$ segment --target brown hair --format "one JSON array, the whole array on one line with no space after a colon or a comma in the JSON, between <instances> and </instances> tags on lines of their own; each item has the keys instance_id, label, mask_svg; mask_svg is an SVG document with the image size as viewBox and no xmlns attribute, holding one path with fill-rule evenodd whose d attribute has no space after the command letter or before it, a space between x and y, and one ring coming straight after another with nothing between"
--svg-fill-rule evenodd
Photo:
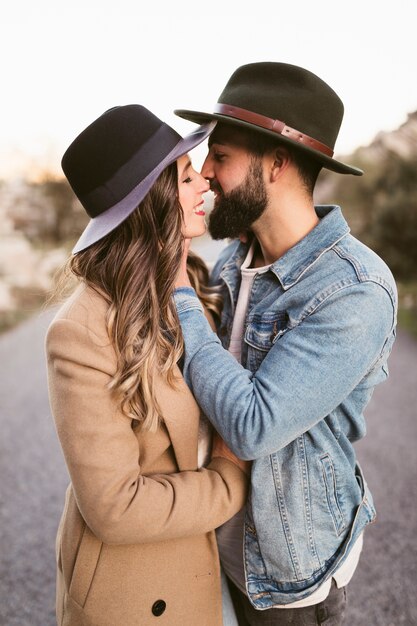
<instances>
[{"instance_id":1,"label":"brown hair","mask_svg":"<svg viewBox=\"0 0 417 626\"><path fill-rule=\"evenodd\" d=\"M183 351L183 341L179 322L172 297L182 255L182 238L183 215L178 196L177 167L175 162L164 171L136 210L110 234L90 247L70 258L69 265L70 271L101 294L108 301L107 329L117 355L117 368L110 386L125 415L142 423L143 428L155 432L160 420L160 412L155 395L154 380L156 373L162 374L170 385L175 387L174 369ZM218 298L207 286L208 273L202 260L195 255L190 255L190 279L195 286L204 304L215 312L219 310Z\"/></svg>"}]
</instances>

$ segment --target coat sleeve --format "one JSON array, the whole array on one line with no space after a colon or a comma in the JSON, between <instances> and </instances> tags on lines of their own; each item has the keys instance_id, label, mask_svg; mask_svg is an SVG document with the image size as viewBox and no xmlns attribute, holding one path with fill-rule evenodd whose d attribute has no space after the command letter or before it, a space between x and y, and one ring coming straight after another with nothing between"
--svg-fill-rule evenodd
<instances>
[{"instance_id":1,"label":"coat sleeve","mask_svg":"<svg viewBox=\"0 0 417 626\"><path fill-rule=\"evenodd\" d=\"M161 541L204 533L218 527L237 512L244 504L246 493L246 478L239 468L225 459L215 458L206 469L148 476L141 472L141 451L130 420L121 414L108 389L115 361L112 348L85 326L69 319L57 319L50 327L46 340L50 402L57 430L71 479L78 507L87 524L99 539L108 544L124 544Z\"/></svg>"}]
</instances>

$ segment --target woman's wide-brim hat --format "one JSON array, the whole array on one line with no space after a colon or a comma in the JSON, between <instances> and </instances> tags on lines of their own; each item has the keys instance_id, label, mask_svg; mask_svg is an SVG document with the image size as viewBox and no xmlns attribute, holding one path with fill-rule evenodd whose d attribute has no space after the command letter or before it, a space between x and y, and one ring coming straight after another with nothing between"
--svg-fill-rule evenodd
<instances>
[{"instance_id":1,"label":"woman's wide-brim hat","mask_svg":"<svg viewBox=\"0 0 417 626\"><path fill-rule=\"evenodd\" d=\"M258 131L268 135L309 155L324 167L342 174L363 175L362 170L339 161L333 158L336 139L342 122L344 110L342 101L332 88L312 72L294 65L274 62L260 62L241 66L232 75L225 87L212 113L181 109L174 110L178 116L200 124L213 120Z\"/></svg>"},{"instance_id":2,"label":"woman's wide-brim hat","mask_svg":"<svg viewBox=\"0 0 417 626\"><path fill-rule=\"evenodd\" d=\"M109 234L131 214L145 197L164 169L206 139L214 129L216 121L205 123L183 138L178 133L143 106L135 104L110 108L82 131L70 145L64 154L62 160L62 168L73 190L91 219L72 251L75 254L85 249Z\"/></svg>"}]
</instances>

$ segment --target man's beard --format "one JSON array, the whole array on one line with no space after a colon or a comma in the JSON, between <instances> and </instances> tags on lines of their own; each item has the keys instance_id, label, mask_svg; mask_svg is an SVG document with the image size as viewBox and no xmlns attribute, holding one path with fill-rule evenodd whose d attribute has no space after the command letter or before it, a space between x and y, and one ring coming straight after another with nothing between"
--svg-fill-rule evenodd
<instances>
[{"instance_id":1,"label":"man's beard","mask_svg":"<svg viewBox=\"0 0 417 626\"><path fill-rule=\"evenodd\" d=\"M253 158L248 173L243 183L227 194L223 194L220 190L215 205L210 214L208 227L210 234L213 239L237 238L240 234L249 230L252 225L262 214L266 208L268 203L266 188L263 178L262 163L259 158Z\"/></svg>"}]
</instances>

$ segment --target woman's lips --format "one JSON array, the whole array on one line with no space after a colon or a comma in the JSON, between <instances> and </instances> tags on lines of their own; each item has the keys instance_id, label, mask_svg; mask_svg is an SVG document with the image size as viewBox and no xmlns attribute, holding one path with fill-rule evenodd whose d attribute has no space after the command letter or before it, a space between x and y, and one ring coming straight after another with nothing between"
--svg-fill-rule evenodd
<instances>
[{"instance_id":1,"label":"woman's lips","mask_svg":"<svg viewBox=\"0 0 417 626\"><path fill-rule=\"evenodd\" d=\"M204 200L203 200L196 206L193 213L199 216L205 216L206 213L203 208Z\"/></svg>"}]
</instances>

